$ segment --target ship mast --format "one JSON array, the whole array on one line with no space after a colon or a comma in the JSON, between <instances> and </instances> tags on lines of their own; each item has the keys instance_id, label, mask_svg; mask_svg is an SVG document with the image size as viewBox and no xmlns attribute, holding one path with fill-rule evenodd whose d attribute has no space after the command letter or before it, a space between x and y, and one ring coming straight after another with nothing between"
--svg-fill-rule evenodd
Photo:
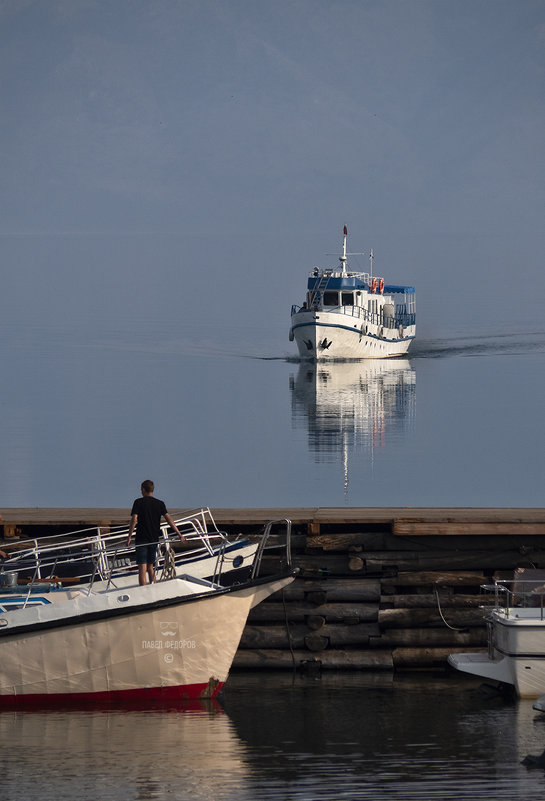
<instances>
[{"instance_id":1,"label":"ship mast","mask_svg":"<svg viewBox=\"0 0 545 801\"><path fill-rule=\"evenodd\" d=\"M341 262L341 273L346 276L346 269L347 255L346 251L347 243L347 235L348 233L346 224L343 229L343 251L342 256L339 257L339 261Z\"/></svg>"}]
</instances>

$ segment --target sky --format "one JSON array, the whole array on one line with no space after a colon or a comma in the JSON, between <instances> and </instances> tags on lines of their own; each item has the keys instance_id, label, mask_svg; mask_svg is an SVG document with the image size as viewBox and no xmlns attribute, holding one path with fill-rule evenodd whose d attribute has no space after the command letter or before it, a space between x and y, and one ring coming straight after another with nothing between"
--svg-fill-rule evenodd
<instances>
[{"instance_id":1,"label":"sky","mask_svg":"<svg viewBox=\"0 0 545 801\"><path fill-rule=\"evenodd\" d=\"M168 318L183 304L188 324L199 322L195 307L203 301L220 326L233 326L232 304L244 295L256 301L245 313L250 325L288 330L290 304L302 301L306 274L316 264L326 266L340 249L342 225L348 224L350 250L375 253L375 269L391 282L417 285L421 332L432 337L443 323L463 326L488 309L493 320L507 313L518 323L541 312L540 292L513 301L512 286L543 288L545 149L545 0L214 0L4 0L0 5L0 151L2 161L0 243L9 290L0 309L5 321L22 301L35 320L46 301L59 306L78 300L78 318L91 325L98 314L106 326L126 305L142 316L157 301ZM39 290L29 299L30 284Z\"/></svg>"}]
</instances>

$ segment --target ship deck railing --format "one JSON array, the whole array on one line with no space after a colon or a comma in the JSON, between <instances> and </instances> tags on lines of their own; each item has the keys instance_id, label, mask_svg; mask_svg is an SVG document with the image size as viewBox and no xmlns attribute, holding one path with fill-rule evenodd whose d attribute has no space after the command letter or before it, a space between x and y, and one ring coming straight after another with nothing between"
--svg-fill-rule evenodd
<instances>
[{"instance_id":1,"label":"ship deck railing","mask_svg":"<svg viewBox=\"0 0 545 801\"><path fill-rule=\"evenodd\" d=\"M136 576L135 544L127 545L129 527L116 527L116 531L104 533L100 526L41 539L32 539L19 542L16 550L11 550L0 568L0 592L26 596L23 607L29 602L36 591L46 592L53 588L64 588L75 585L90 594L97 582L103 582L101 589L113 587L121 577ZM212 583L220 586L225 575L233 566L230 552L233 545L246 543L246 539L241 543L240 538L230 539L218 529L210 510L206 508L195 511L174 521L188 543L197 547L175 553L172 546L179 541L178 535L167 525L163 526L155 567L158 581L173 577L182 565L187 574L191 575L191 563L203 557L215 557L210 573ZM261 574L265 552L280 550L280 555L276 560L282 569L291 566L291 522L288 518L269 522L259 534L251 561L240 574L242 579L236 578L237 582L258 578ZM276 535L271 543L271 533L279 525L284 527L283 536Z\"/></svg>"},{"instance_id":2,"label":"ship deck railing","mask_svg":"<svg viewBox=\"0 0 545 801\"><path fill-rule=\"evenodd\" d=\"M483 601L482 607L488 611L493 611L501 613L507 618L512 618L520 616L521 610L525 610L524 619L530 619L545 620L545 582L544 578L531 580L527 579L521 580L516 578L510 581L498 580L481 586Z\"/></svg>"},{"instance_id":3,"label":"ship deck railing","mask_svg":"<svg viewBox=\"0 0 545 801\"><path fill-rule=\"evenodd\" d=\"M4 588L15 585L21 580L28 586L51 583L68 584L76 579L92 583L97 580L114 581L116 577L135 570L135 540L127 545L129 526L95 527L53 535L19 541L16 548L10 550L0 569L1 584ZM182 557L187 560L217 554L219 548L230 544L226 534L218 529L210 509L201 507L173 520L190 548L182 553ZM156 569L163 567L167 553L173 544L180 541L178 535L165 523L161 528Z\"/></svg>"},{"instance_id":4,"label":"ship deck railing","mask_svg":"<svg viewBox=\"0 0 545 801\"><path fill-rule=\"evenodd\" d=\"M411 326L415 325L415 314L408 313L402 314L398 314L393 316L370 312L363 307L350 305L332 306L331 307L320 304L311 308L306 308L293 304L291 310L291 316L302 311L312 311L331 312L357 318L363 322L369 323L391 329L397 329L401 326L405 328Z\"/></svg>"},{"instance_id":5,"label":"ship deck railing","mask_svg":"<svg viewBox=\"0 0 545 801\"><path fill-rule=\"evenodd\" d=\"M385 279L377 275L372 275L368 272L363 271L347 270L344 272L340 270L332 268L315 268L308 273L309 278L319 279L323 277L332 278L355 278L371 286L373 279L377 281Z\"/></svg>"}]
</instances>

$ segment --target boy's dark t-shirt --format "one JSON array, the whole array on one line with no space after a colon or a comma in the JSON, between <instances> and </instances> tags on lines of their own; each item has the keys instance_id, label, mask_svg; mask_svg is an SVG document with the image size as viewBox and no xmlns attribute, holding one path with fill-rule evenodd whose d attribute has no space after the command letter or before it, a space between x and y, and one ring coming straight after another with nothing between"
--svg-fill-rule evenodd
<instances>
[{"instance_id":1,"label":"boy's dark t-shirt","mask_svg":"<svg viewBox=\"0 0 545 801\"><path fill-rule=\"evenodd\" d=\"M132 507L131 515L138 515L136 530L136 543L153 543L158 542L160 535L160 529L161 517L167 514L167 510L163 501L151 496L143 496L135 500Z\"/></svg>"}]
</instances>

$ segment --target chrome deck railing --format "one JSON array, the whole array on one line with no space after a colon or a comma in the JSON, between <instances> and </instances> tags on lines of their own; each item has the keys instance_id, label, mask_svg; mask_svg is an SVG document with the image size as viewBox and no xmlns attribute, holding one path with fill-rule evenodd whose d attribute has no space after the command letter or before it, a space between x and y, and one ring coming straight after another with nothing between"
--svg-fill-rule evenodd
<instances>
[{"instance_id":1,"label":"chrome deck railing","mask_svg":"<svg viewBox=\"0 0 545 801\"><path fill-rule=\"evenodd\" d=\"M330 306L321 306L313 311L329 312L351 316L365 322L391 329L396 329L402 326L405 328L415 324L416 315L413 313L405 313L392 316L371 312L364 308L359 306ZM291 316L301 311L311 311L311 309L304 309L296 304L293 304L291 308Z\"/></svg>"},{"instance_id":2,"label":"chrome deck railing","mask_svg":"<svg viewBox=\"0 0 545 801\"><path fill-rule=\"evenodd\" d=\"M483 607L490 611L502 612L506 618L520 616L520 609L528 610L524 615L525 619L534 618L538 620L545 620L545 579L515 579L510 581L497 580L489 584L481 585L481 590L483 594Z\"/></svg>"},{"instance_id":3,"label":"chrome deck railing","mask_svg":"<svg viewBox=\"0 0 545 801\"><path fill-rule=\"evenodd\" d=\"M252 568L251 578L259 577L262 566L263 558L266 551L280 551L280 560L283 555L283 567L289 568L292 566L291 539L292 521L286 518L269 521L266 525L260 540ZM280 538L279 542L273 544L269 544L269 540L271 536L272 528L278 524L285 524L284 538Z\"/></svg>"},{"instance_id":4,"label":"chrome deck railing","mask_svg":"<svg viewBox=\"0 0 545 801\"><path fill-rule=\"evenodd\" d=\"M26 596L25 606L37 590L44 592L54 587L76 586L90 593L98 582L104 582L102 589L107 589L123 576L136 577L135 545L127 546L128 527L119 527L113 532L103 533L101 526L38 540L34 539L19 542L16 549L12 549L0 567L0 592L16 593ZM190 543L196 543L196 548L174 552L173 544L180 541L168 525L163 526L156 564L157 581L169 579L183 566L183 572L191 576L191 564L202 558L215 557L214 565L210 570L210 580L215 584L241 583L260 577L265 551L281 550L280 561L283 567L291 567L291 521L287 519L270 521L256 539L255 548L247 557L249 563L239 570L244 561L236 546L241 543L240 537L229 539L224 532L219 531L209 509L201 509L175 521L178 528ZM282 536L277 537L277 542L271 544L271 532L278 523L286 527Z\"/></svg>"},{"instance_id":5,"label":"chrome deck railing","mask_svg":"<svg viewBox=\"0 0 545 801\"><path fill-rule=\"evenodd\" d=\"M35 538L19 541L16 547L10 547L6 558L0 568L1 585L12 586L20 578L32 589L33 585L52 583L70 584L71 580L87 579L91 584L98 580L112 582L116 577L136 570L134 563L135 544L127 545L129 526L120 526L106 529L103 525L41 538ZM226 534L218 529L212 514L208 508L202 508L175 519L176 526L191 546L179 554L179 558L186 560L196 559L202 556L214 556L218 551L218 547L231 544ZM157 570L162 567L167 551L179 538L167 523L161 526L161 543L165 549L158 549Z\"/></svg>"}]
</instances>

